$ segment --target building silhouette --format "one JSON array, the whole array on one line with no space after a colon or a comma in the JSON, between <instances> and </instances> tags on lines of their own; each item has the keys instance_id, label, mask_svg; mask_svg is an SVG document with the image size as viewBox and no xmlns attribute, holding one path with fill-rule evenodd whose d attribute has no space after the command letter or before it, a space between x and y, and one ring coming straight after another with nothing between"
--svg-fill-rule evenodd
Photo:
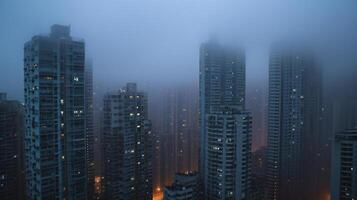
<instances>
[{"instance_id":1,"label":"building silhouette","mask_svg":"<svg viewBox=\"0 0 357 200\"><path fill-rule=\"evenodd\" d=\"M198 123L198 90L192 85L161 89L150 92L152 97L149 109L156 111L149 114L153 124L153 129L155 136L154 178L153 179L156 190L161 190L164 186L172 184L176 173L187 173L193 171L197 171L198 165L198 138L199 134Z\"/></svg>"},{"instance_id":2,"label":"building silhouette","mask_svg":"<svg viewBox=\"0 0 357 200\"><path fill-rule=\"evenodd\" d=\"M254 200L260 200L265 198L266 188L265 189L266 183L266 147L263 147L253 152L252 153L252 164L251 193L251 199Z\"/></svg>"},{"instance_id":3,"label":"building silhouette","mask_svg":"<svg viewBox=\"0 0 357 200\"><path fill-rule=\"evenodd\" d=\"M321 94L321 77L318 65L312 53L306 48L292 44L277 44L272 47L270 54L269 67L269 85L268 108L268 138L267 161L267 184L268 194L267 199L292 199L320 199L314 195L318 195L322 183L318 182L321 175L321 167L320 148L322 144L320 128Z\"/></svg>"},{"instance_id":4,"label":"building silhouette","mask_svg":"<svg viewBox=\"0 0 357 200\"><path fill-rule=\"evenodd\" d=\"M329 77L324 78L329 81L324 84L324 92L323 121L322 132L328 136L328 138L323 140L326 142L325 148L325 154L322 154L322 156L326 157L324 162L326 166L322 167L325 169L327 176L320 177L321 181L325 181L325 196L330 195L331 191L331 180L332 180L330 176L332 173L331 169L332 165L331 164L333 157L332 153L333 149L333 142L335 138L336 133L344 132L347 130L355 129L357 126L357 94L354 89L357 87L357 83L355 80L357 73L357 68L354 66L352 69L335 71L331 73Z\"/></svg>"},{"instance_id":5,"label":"building silhouette","mask_svg":"<svg viewBox=\"0 0 357 200\"><path fill-rule=\"evenodd\" d=\"M251 145L252 119L250 113L245 110L245 55L243 50L221 46L221 45L214 41L210 41L201 45L200 52L200 159L200 165L199 170L203 184L204 195L204 199L249 199L251 168Z\"/></svg>"}]
</instances>

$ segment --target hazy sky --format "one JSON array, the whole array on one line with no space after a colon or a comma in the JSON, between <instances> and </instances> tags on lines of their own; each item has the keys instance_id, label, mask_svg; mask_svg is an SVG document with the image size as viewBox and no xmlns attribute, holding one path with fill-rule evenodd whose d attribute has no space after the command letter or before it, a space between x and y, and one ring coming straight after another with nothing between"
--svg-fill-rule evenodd
<instances>
[{"instance_id":1,"label":"hazy sky","mask_svg":"<svg viewBox=\"0 0 357 200\"><path fill-rule=\"evenodd\" d=\"M197 82L198 76L198 49L201 42L205 41L211 36L217 36L219 40L246 47L248 85L259 81L265 83L267 79L268 59L268 49L271 42L287 37L305 38L320 45L327 55L336 54L345 55L348 49L353 49L351 58L357 57L356 49L357 43L357 1L351 0L242 0L229 1L221 0L103 0L62 0L58 1L42 0L0 0L0 91L4 91L9 93L10 98L22 98L23 82L23 44L36 34L48 33L51 25L56 23L60 24L71 25L71 35L77 37L84 38L86 42L87 57L93 58L94 81L104 87L117 86L126 81L133 81L157 85L163 85L193 83ZM343 55L339 62L335 62L336 68L351 64Z\"/></svg>"}]
</instances>

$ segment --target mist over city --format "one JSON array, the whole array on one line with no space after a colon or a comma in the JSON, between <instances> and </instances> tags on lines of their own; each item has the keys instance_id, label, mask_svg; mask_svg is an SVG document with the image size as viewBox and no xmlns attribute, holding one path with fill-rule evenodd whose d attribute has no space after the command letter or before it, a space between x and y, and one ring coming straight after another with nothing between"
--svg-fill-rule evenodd
<instances>
[{"instance_id":1,"label":"mist over city","mask_svg":"<svg viewBox=\"0 0 357 200\"><path fill-rule=\"evenodd\" d=\"M215 200L224 199L247 200L357 200L357 3L351 0L340 1L326 0L133 0L84 1L2 0L0 7L0 199L60 199Z\"/></svg>"}]
</instances>

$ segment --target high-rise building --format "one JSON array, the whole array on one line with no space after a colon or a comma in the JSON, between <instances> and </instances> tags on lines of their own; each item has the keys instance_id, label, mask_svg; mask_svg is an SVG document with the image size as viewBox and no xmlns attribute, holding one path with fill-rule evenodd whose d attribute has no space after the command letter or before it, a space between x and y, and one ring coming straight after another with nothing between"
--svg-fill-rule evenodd
<instances>
[{"instance_id":1,"label":"high-rise building","mask_svg":"<svg viewBox=\"0 0 357 200\"><path fill-rule=\"evenodd\" d=\"M339 72L343 74L338 76L335 81L331 81L330 85L326 86L327 94L331 108L329 109L330 113L326 113L327 117L331 118L327 130L331 132L331 137L333 137L335 133L343 131L349 129L353 129L357 127L357 94L355 90L357 86L356 78L357 74L357 66L355 66L353 70L349 69L342 72Z\"/></svg>"},{"instance_id":2,"label":"high-rise building","mask_svg":"<svg viewBox=\"0 0 357 200\"><path fill-rule=\"evenodd\" d=\"M205 170L207 175L205 182L206 191L207 191L205 198L208 199L233 199L242 200L249 199L251 180L251 147L252 119L250 113L237 111L228 107L227 108L223 108L221 112L211 113L206 115L207 150L207 165Z\"/></svg>"},{"instance_id":3,"label":"high-rise building","mask_svg":"<svg viewBox=\"0 0 357 200\"><path fill-rule=\"evenodd\" d=\"M331 73L325 72L324 80L329 80L324 82L324 95L323 99L324 103L322 115L323 119L323 123L321 132L328 136L327 141L325 138L325 145L321 155L325 157L323 161L327 160L324 164L323 168L328 176L321 176L320 180L325 183L325 196L329 196L331 193L331 179L330 175L332 174L331 170L332 148L333 145L331 145L336 133L343 132L346 130L357 128L357 93L354 91L357 87L357 83L354 78L357 77L357 69L356 65L351 69L342 67L343 69Z\"/></svg>"},{"instance_id":4,"label":"high-rise building","mask_svg":"<svg viewBox=\"0 0 357 200\"><path fill-rule=\"evenodd\" d=\"M256 151L266 146L267 130L267 122L266 118L267 114L267 87L265 81L259 80L260 83L253 83L247 86L246 99L246 109L251 112L253 117L252 142L252 151Z\"/></svg>"},{"instance_id":5,"label":"high-rise building","mask_svg":"<svg viewBox=\"0 0 357 200\"><path fill-rule=\"evenodd\" d=\"M357 199L357 129L351 130L353 129L337 133L335 136L333 144L332 160L331 173L331 199L349 200Z\"/></svg>"},{"instance_id":6,"label":"high-rise building","mask_svg":"<svg viewBox=\"0 0 357 200\"><path fill-rule=\"evenodd\" d=\"M25 186L24 151L23 146L24 128L24 110L23 106L18 101L14 101L6 100L6 93L0 93L0 195L1 199L8 200L25 200Z\"/></svg>"},{"instance_id":7,"label":"high-rise building","mask_svg":"<svg viewBox=\"0 0 357 200\"><path fill-rule=\"evenodd\" d=\"M254 200L261 200L265 198L265 194L266 190L265 186L266 174L266 147L264 147L252 152L252 164L251 191L251 199ZM253 125L254 127L254 122Z\"/></svg>"},{"instance_id":8,"label":"high-rise building","mask_svg":"<svg viewBox=\"0 0 357 200\"><path fill-rule=\"evenodd\" d=\"M198 95L193 88L175 88L167 92L164 97L166 101L164 105L164 130L164 134L172 135L173 139L173 161L174 165L173 168L174 172L172 175L176 173L183 173L198 170L194 168L197 166L196 159L197 161L198 152L199 151L195 152L197 145L194 138L198 133L198 116L196 116L198 109L195 103Z\"/></svg>"},{"instance_id":9,"label":"high-rise building","mask_svg":"<svg viewBox=\"0 0 357 200\"><path fill-rule=\"evenodd\" d=\"M267 180L268 196L266 199L280 200L287 199L321 199L315 196L319 194L319 176L321 172L321 159L320 155L321 139L320 129L321 93L321 80L320 71L316 62L311 52L305 48L292 45L278 44L272 48L270 55L269 68L269 86L268 109L268 138L267 161Z\"/></svg>"},{"instance_id":10,"label":"high-rise building","mask_svg":"<svg viewBox=\"0 0 357 200\"><path fill-rule=\"evenodd\" d=\"M185 174L181 173L177 173L175 176L173 184L170 186L165 187L164 192L164 200L200 200L201 198L201 194L199 176L197 172L193 172Z\"/></svg>"},{"instance_id":11,"label":"high-rise building","mask_svg":"<svg viewBox=\"0 0 357 200\"><path fill-rule=\"evenodd\" d=\"M26 120L26 130L25 139L27 199L87 199L87 178L86 117L85 83L84 79L85 63L85 46L84 41L70 36L70 26L52 25L50 35L36 35L24 45L24 85Z\"/></svg>"},{"instance_id":12,"label":"high-rise building","mask_svg":"<svg viewBox=\"0 0 357 200\"><path fill-rule=\"evenodd\" d=\"M85 88L85 115L86 121L85 119L86 127L86 153L87 167L88 189L88 199L93 199L94 197L94 192L95 186L94 182L95 178L95 172L94 149L94 126L93 103L93 81L92 62L88 60L87 60L85 64L84 80Z\"/></svg>"},{"instance_id":13,"label":"high-rise building","mask_svg":"<svg viewBox=\"0 0 357 200\"><path fill-rule=\"evenodd\" d=\"M200 127L201 131L200 136L200 165L199 170L203 183L205 199L247 199L249 195L251 164L251 118L250 113L245 111L245 58L244 51L237 49L224 47L213 41L202 44L200 51Z\"/></svg>"},{"instance_id":14,"label":"high-rise building","mask_svg":"<svg viewBox=\"0 0 357 200\"><path fill-rule=\"evenodd\" d=\"M167 88L152 91L149 108L156 111L150 113L150 119L152 120L154 133L156 138L156 148L154 170L155 174L153 178L156 190L161 190L164 186L172 184L175 173L186 173L192 171L197 171L198 163L198 138L199 134L198 125L198 90L192 85L188 85L183 87Z\"/></svg>"},{"instance_id":15,"label":"high-rise building","mask_svg":"<svg viewBox=\"0 0 357 200\"><path fill-rule=\"evenodd\" d=\"M104 193L105 199L135 200L148 199L152 199L152 143L151 123L148 119L148 108L147 97L145 93L137 91L136 84L132 83L128 83L126 87L116 92L108 94L104 97L103 115L103 123L102 132L104 139L103 143L104 161Z\"/></svg>"}]
</instances>

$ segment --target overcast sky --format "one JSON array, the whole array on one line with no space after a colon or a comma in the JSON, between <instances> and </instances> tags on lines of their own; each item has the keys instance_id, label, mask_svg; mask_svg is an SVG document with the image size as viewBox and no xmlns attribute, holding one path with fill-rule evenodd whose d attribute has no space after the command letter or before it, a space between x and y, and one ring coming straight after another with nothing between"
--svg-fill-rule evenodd
<instances>
[{"instance_id":1,"label":"overcast sky","mask_svg":"<svg viewBox=\"0 0 357 200\"><path fill-rule=\"evenodd\" d=\"M198 75L198 50L201 43L213 36L217 37L222 41L245 47L247 58L247 71L248 85L259 83L266 83L268 64L268 51L270 43L287 37L306 38L320 45L327 55L339 54L343 56L333 64L329 63L337 68L354 64L350 60L357 56L356 50L357 38L357 1L349 0L244 0L227 1L223 0L103 0L62 0L58 1L42 0L0 0L0 91L8 92L10 97L22 99L23 83L23 44L37 34L48 33L51 25L56 24L71 25L71 35L77 37L86 39L86 56L93 60L94 78L96 83L105 87L116 87L127 81L136 81L140 84L163 85L197 83ZM343 58L346 54L350 54L348 59Z\"/></svg>"}]
</instances>

